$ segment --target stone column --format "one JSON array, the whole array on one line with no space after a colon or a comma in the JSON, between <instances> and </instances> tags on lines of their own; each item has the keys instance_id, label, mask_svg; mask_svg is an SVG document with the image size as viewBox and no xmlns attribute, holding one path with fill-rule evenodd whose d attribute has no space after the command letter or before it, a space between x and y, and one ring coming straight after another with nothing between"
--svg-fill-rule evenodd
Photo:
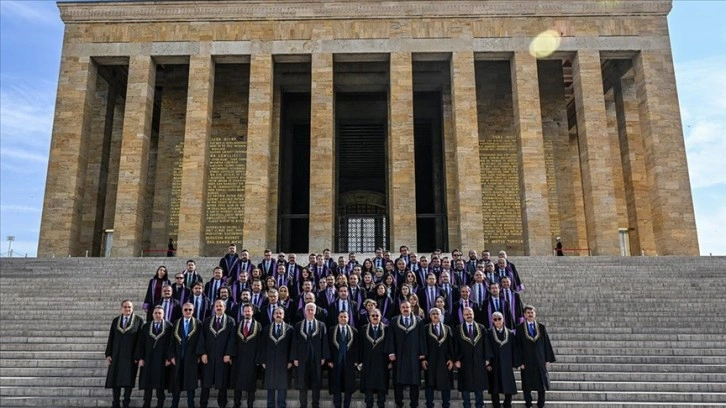
<instances>
[{"instance_id":1,"label":"stone column","mask_svg":"<svg viewBox=\"0 0 726 408\"><path fill-rule=\"evenodd\" d=\"M407 52L390 53L389 126L388 148L389 160L388 165L389 169L388 184L390 224L391 235L389 248L396 248L406 244L412 251L416 251L417 233L414 144L413 103L413 78L411 53Z\"/></svg>"},{"instance_id":2,"label":"stone column","mask_svg":"<svg viewBox=\"0 0 726 408\"><path fill-rule=\"evenodd\" d=\"M90 58L68 57L64 56L61 60L61 64L48 166L38 250L38 256L81 256L79 243L87 159L88 142L94 108L93 103L95 95L97 79L97 68Z\"/></svg>"},{"instance_id":3,"label":"stone column","mask_svg":"<svg viewBox=\"0 0 726 408\"><path fill-rule=\"evenodd\" d=\"M253 54L250 58L250 74L249 97L247 163L245 175L245 189L243 227L243 246L253 254L258 254L268 247L271 238L267 234L267 222L269 215L269 191L271 177L276 177L277 173L272 174L272 170L269 165L272 133L273 91L273 62L271 54Z\"/></svg>"},{"instance_id":4,"label":"stone column","mask_svg":"<svg viewBox=\"0 0 726 408\"><path fill-rule=\"evenodd\" d=\"M511 65L514 123L514 130L517 137L517 144L519 168L520 194L525 255L548 255L552 253L551 247L552 243L547 179L538 78L537 60L527 52L515 52Z\"/></svg>"},{"instance_id":5,"label":"stone column","mask_svg":"<svg viewBox=\"0 0 726 408\"><path fill-rule=\"evenodd\" d=\"M130 56L126 98L125 115L123 125L116 204L115 211L112 257L125 257L140 256L142 245L149 155L156 73L156 64L149 55Z\"/></svg>"},{"instance_id":6,"label":"stone column","mask_svg":"<svg viewBox=\"0 0 726 408\"><path fill-rule=\"evenodd\" d=\"M599 51L581 50L573 60L573 79L576 109L583 191L589 248L593 255L616 255L620 253L614 188L612 180L611 157L607 124L600 57Z\"/></svg>"},{"instance_id":7,"label":"stone column","mask_svg":"<svg viewBox=\"0 0 726 408\"><path fill-rule=\"evenodd\" d=\"M614 90L611 87L604 95L611 156L612 181L614 190L618 228L626 228L630 227L628 220L628 214L625 197L624 177L617 124L617 116ZM631 240L631 248L632 246L632 238Z\"/></svg>"},{"instance_id":8,"label":"stone column","mask_svg":"<svg viewBox=\"0 0 726 408\"><path fill-rule=\"evenodd\" d=\"M182 168L181 192L179 207L179 220L177 256L190 257L205 255L206 237L206 218L207 186L209 162L209 146L211 133L212 121L215 70L214 63L210 55L192 55L190 57L184 137L184 150Z\"/></svg>"},{"instance_id":9,"label":"stone column","mask_svg":"<svg viewBox=\"0 0 726 408\"><path fill-rule=\"evenodd\" d=\"M633 60L636 90L639 107L639 115L644 151L645 165L650 192L649 197L652 210L652 224L658 255L699 255L699 249L687 162L671 52L667 49L655 51L641 51Z\"/></svg>"},{"instance_id":10,"label":"stone column","mask_svg":"<svg viewBox=\"0 0 726 408\"><path fill-rule=\"evenodd\" d=\"M463 250L481 247L483 240L483 226L481 174L481 167L479 155L479 137L477 111L476 76L473 52L453 52L452 57L452 76L451 81L452 89L453 133L454 143L455 163L457 178L449 181L456 185L458 214L460 218L459 229L460 242L450 242L450 248L458 247Z\"/></svg>"},{"instance_id":11,"label":"stone column","mask_svg":"<svg viewBox=\"0 0 726 408\"><path fill-rule=\"evenodd\" d=\"M325 248L331 248L334 240L335 193L334 116L333 59L333 55L328 53L320 54L312 53L311 70L310 165L310 185L309 192L310 196L309 213L309 252L320 252Z\"/></svg>"},{"instance_id":12,"label":"stone column","mask_svg":"<svg viewBox=\"0 0 726 408\"><path fill-rule=\"evenodd\" d=\"M629 235L633 255L655 255L656 249L653 232L649 192L641 132L638 104L636 97L635 82L632 77L620 79L614 86L617 117L623 167L625 191L625 198L628 209L628 224L635 229Z\"/></svg>"}]
</instances>

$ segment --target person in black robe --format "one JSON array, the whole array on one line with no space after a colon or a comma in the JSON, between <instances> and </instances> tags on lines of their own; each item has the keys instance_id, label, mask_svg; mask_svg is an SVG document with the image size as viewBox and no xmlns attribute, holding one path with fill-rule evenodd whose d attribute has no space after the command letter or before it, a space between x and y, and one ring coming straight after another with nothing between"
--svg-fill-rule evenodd
<instances>
[{"instance_id":1,"label":"person in black robe","mask_svg":"<svg viewBox=\"0 0 726 408\"><path fill-rule=\"evenodd\" d=\"M525 405L532 408L532 401L531 392L536 390L538 394L537 407L545 407L545 392L549 389L550 385L548 374L548 368L550 364L556 361L553 349L545 326L535 320L536 310L532 305L524 306L525 322L518 326L516 337L519 355L520 368Z\"/></svg>"},{"instance_id":2,"label":"person in black robe","mask_svg":"<svg viewBox=\"0 0 726 408\"><path fill-rule=\"evenodd\" d=\"M329 337L330 359L327 365L330 367L329 384L329 391L333 398L333 403L335 408L350 408L352 394L356 391L356 382L355 373L359 364L358 333L356 329L349 325L349 315L351 312L341 310L338 314L338 324L330 328L328 335Z\"/></svg>"},{"instance_id":3,"label":"person in black robe","mask_svg":"<svg viewBox=\"0 0 726 408\"><path fill-rule=\"evenodd\" d=\"M123 407L128 408L130 403L131 393L136 381L137 369L137 361L135 357L135 349L143 323L143 319L133 314L133 303L127 299L121 302L121 315L113 319L109 332L105 353L108 370L105 384L105 388L111 388L113 397L112 406L116 408L121 408L120 398L122 389L124 390Z\"/></svg>"},{"instance_id":4,"label":"person in black robe","mask_svg":"<svg viewBox=\"0 0 726 408\"><path fill-rule=\"evenodd\" d=\"M195 392L198 385L199 359L204 350L204 337L202 333L202 322L193 317L194 311L194 304L187 302L182 307L183 316L175 321L172 334L173 338L170 344L169 354L172 365L170 384L172 395L172 408L178 408L181 392L185 390L187 394L187 407L195 408Z\"/></svg>"},{"instance_id":5,"label":"person in black robe","mask_svg":"<svg viewBox=\"0 0 726 408\"><path fill-rule=\"evenodd\" d=\"M468 307L463 310L464 322L455 329L455 334L457 355L455 365L458 370L458 388L462 396L464 408L471 408L471 393L475 394L475 408L482 408L484 404L483 391L487 390L488 382L485 372L490 352L486 346L485 329L482 325L474 321L474 310Z\"/></svg>"},{"instance_id":6,"label":"person in black robe","mask_svg":"<svg viewBox=\"0 0 726 408\"><path fill-rule=\"evenodd\" d=\"M556 256L564 256L563 245L560 237L557 237L556 240Z\"/></svg>"},{"instance_id":7,"label":"person in black robe","mask_svg":"<svg viewBox=\"0 0 726 408\"><path fill-rule=\"evenodd\" d=\"M516 332L516 327L520 325L524 320L523 303L521 299L521 295L511 289L511 281L509 277L504 277L500 280L502 287L501 292L501 296L506 302L511 319L506 321L505 322L506 327Z\"/></svg>"},{"instance_id":8,"label":"person in black robe","mask_svg":"<svg viewBox=\"0 0 726 408\"><path fill-rule=\"evenodd\" d=\"M265 328L262 333L261 347L257 362L262 366L265 371L264 378L264 386L267 391L267 408L285 408L288 384L288 376L289 370L292 366L290 359L290 351L293 338L293 327L284 322L284 311L281 307L274 311L274 322Z\"/></svg>"},{"instance_id":9,"label":"person in black robe","mask_svg":"<svg viewBox=\"0 0 726 408\"><path fill-rule=\"evenodd\" d=\"M226 408L227 402L227 391L229 385L230 366L231 360L227 352L228 344L234 341L235 329L235 320L226 314L225 304L223 300L219 299L214 302L214 315L210 317L204 322L202 330L204 337L204 345L201 357L202 369L202 389L200 399L200 408L207 408L210 390L213 387L219 391L217 400L219 408Z\"/></svg>"},{"instance_id":10,"label":"person in black robe","mask_svg":"<svg viewBox=\"0 0 726 408\"><path fill-rule=\"evenodd\" d=\"M182 316L181 307L181 303L177 300L173 298L173 287L169 285L162 288L162 296L154 306L154 307L159 306L164 310L164 319L170 323L172 323Z\"/></svg>"},{"instance_id":11,"label":"person in black robe","mask_svg":"<svg viewBox=\"0 0 726 408\"><path fill-rule=\"evenodd\" d=\"M400 306L401 315L394 317L391 323L391 331L393 339L393 352L389 357L394 363L393 367L394 397L397 408L403 407L403 390L407 385L409 389L410 408L416 408L418 404L421 375L421 361L425 359L427 353L426 342L424 338L424 326L421 319L413 315L411 311L411 304L405 300Z\"/></svg>"},{"instance_id":12,"label":"person in black robe","mask_svg":"<svg viewBox=\"0 0 726 408\"><path fill-rule=\"evenodd\" d=\"M240 259L237 253L237 248L235 243L230 243L228 247L228 253L221 258L219 262L219 267L221 267L223 271L223 277L228 278L234 276L234 277L238 276L239 264Z\"/></svg>"},{"instance_id":13,"label":"person in black robe","mask_svg":"<svg viewBox=\"0 0 726 408\"><path fill-rule=\"evenodd\" d=\"M300 408L307 408L307 391L312 390L312 408L319 408L320 400L320 392L322 385L322 367L330 357L326 325L315 318L317 307L314 303L309 303L304 306L305 318L296 324L293 334L293 342L290 353L290 357L295 367L297 388L299 389Z\"/></svg>"},{"instance_id":14,"label":"person in black robe","mask_svg":"<svg viewBox=\"0 0 726 408\"><path fill-rule=\"evenodd\" d=\"M156 306L152 312L152 320L145 324L141 330L135 352L140 369L139 380L139 389L144 390L143 403L143 408L150 408L153 389L156 390L157 404L158 408L162 407L165 400L165 389L168 385L168 374L170 362L168 357L169 345L172 338L173 325L164 319L164 309L160 306Z\"/></svg>"},{"instance_id":15,"label":"person in black robe","mask_svg":"<svg viewBox=\"0 0 726 408\"><path fill-rule=\"evenodd\" d=\"M254 307L251 304L243 304L242 318L238 324L235 336L228 344L228 348L227 353L232 359L231 385L234 390L234 408L241 408L241 404L242 392L247 392L247 408L253 408L257 386L257 373L258 363L260 356L261 345L264 340L262 333L263 327L258 321L253 320Z\"/></svg>"},{"instance_id":16,"label":"person in black robe","mask_svg":"<svg viewBox=\"0 0 726 408\"><path fill-rule=\"evenodd\" d=\"M360 388L365 395L366 408L373 408L374 392L377 396L377 408L384 408L389 382L389 374L392 364L389 360L389 355L393 353L393 340L388 327L382 323L382 313L380 309L371 309L368 315L370 323L363 326L360 331L360 367L361 371Z\"/></svg>"},{"instance_id":17,"label":"person in black robe","mask_svg":"<svg viewBox=\"0 0 726 408\"><path fill-rule=\"evenodd\" d=\"M487 367L489 374L489 393L491 397L493 408L501 408L500 398L500 394L505 394L503 408L512 408L512 397L517 391L513 368L518 366L515 341L516 343L515 334L505 326L503 313L495 312L492 317L493 325L487 332L487 345L491 351L491 358Z\"/></svg>"},{"instance_id":18,"label":"person in black robe","mask_svg":"<svg viewBox=\"0 0 726 408\"><path fill-rule=\"evenodd\" d=\"M431 308L429 312L429 318L432 323L427 324L424 329L427 353L426 358L422 363L425 373L426 387L425 391L426 403L427 408L434 408L434 393L437 389L441 394L442 408L449 408L451 399L451 391L453 384L453 362L455 357L454 352L454 340L451 328L443 323L443 310L438 308Z\"/></svg>"},{"instance_id":19,"label":"person in black robe","mask_svg":"<svg viewBox=\"0 0 726 408\"><path fill-rule=\"evenodd\" d=\"M144 302L142 307L146 314L146 321L152 321L152 314L154 307L161 298L162 294L162 288L171 284L168 277L167 269L163 264L157 268L155 275L150 279L144 299Z\"/></svg>"}]
</instances>

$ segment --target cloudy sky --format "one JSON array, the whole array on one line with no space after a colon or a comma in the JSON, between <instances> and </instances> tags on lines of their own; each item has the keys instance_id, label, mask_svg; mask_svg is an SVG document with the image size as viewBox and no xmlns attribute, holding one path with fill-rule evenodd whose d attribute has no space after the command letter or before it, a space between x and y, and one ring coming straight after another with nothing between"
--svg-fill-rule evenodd
<instances>
[{"instance_id":1,"label":"cloudy sky","mask_svg":"<svg viewBox=\"0 0 726 408\"><path fill-rule=\"evenodd\" d=\"M14 1L0 0L0 254L6 256L8 249L7 235L16 236L12 245L14 256L36 256L40 222L63 30L55 3L51 1ZM726 121L726 25L722 24L726 11L726 2L677 0L669 17L673 49L700 245L702 255L726 255Z\"/></svg>"}]
</instances>

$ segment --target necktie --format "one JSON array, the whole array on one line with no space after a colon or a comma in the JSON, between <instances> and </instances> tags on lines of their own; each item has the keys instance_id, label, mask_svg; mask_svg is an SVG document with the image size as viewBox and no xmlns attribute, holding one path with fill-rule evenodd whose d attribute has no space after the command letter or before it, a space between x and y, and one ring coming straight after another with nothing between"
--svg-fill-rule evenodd
<instances>
[{"instance_id":1,"label":"necktie","mask_svg":"<svg viewBox=\"0 0 726 408\"><path fill-rule=\"evenodd\" d=\"M189 320L185 319L184 322L184 336L187 337L189 332Z\"/></svg>"},{"instance_id":2,"label":"necktie","mask_svg":"<svg viewBox=\"0 0 726 408\"><path fill-rule=\"evenodd\" d=\"M437 325L439 324L435 325L435 332L437 337L441 337L441 333L439 325Z\"/></svg>"},{"instance_id":3,"label":"necktie","mask_svg":"<svg viewBox=\"0 0 726 408\"><path fill-rule=\"evenodd\" d=\"M125 317L124 316L122 324L122 328L127 328L128 320L128 319L129 318Z\"/></svg>"},{"instance_id":4,"label":"necktie","mask_svg":"<svg viewBox=\"0 0 726 408\"><path fill-rule=\"evenodd\" d=\"M473 327L470 323L468 326L469 337L473 339L474 335L473 337Z\"/></svg>"},{"instance_id":5,"label":"necktie","mask_svg":"<svg viewBox=\"0 0 726 408\"><path fill-rule=\"evenodd\" d=\"M434 293L434 288L432 287L430 287L429 292L430 299L429 300L429 306L431 306L433 305L435 300Z\"/></svg>"},{"instance_id":6,"label":"necktie","mask_svg":"<svg viewBox=\"0 0 726 408\"><path fill-rule=\"evenodd\" d=\"M280 324L276 324L276 337L278 337L279 338L281 334L281 328Z\"/></svg>"},{"instance_id":7,"label":"necktie","mask_svg":"<svg viewBox=\"0 0 726 408\"><path fill-rule=\"evenodd\" d=\"M409 327L410 326L410 322L408 317L404 318L404 323L405 327Z\"/></svg>"},{"instance_id":8,"label":"necktie","mask_svg":"<svg viewBox=\"0 0 726 408\"><path fill-rule=\"evenodd\" d=\"M197 311L197 317L199 317L201 312L201 303L200 296L197 296L195 302L195 307Z\"/></svg>"},{"instance_id":9,"label":"necktie","mask_svg":"<svg viewBox=\"0 0 726 408\"><path fill-rule=\"evenodd\" d=\"M216 319L215 328L216 329L218 330L220 328L221 324L221 318L217 317Z\"/></svg>"},{"instance_id":10,"label":"necktie","mask_svg":"<svg viewBox=\"0 0 726 408\"><path fill-rule=\"evenodd\" d=\"M154 326L154 334L158 334L160 331L160 325L159 323L155 323Z\"/></svg>"},{"instance_id":11,"label":"necktie","mask_svg":"<svg viewBox=\"0 0 726 408\"><path fill-rule=\"evenodd\" d=\"M482 304L483 298L484 300L483 294L483 290L482 285L480 282L478 285L478 292L479 292L478 296L478 300L479 304Z\"/></svg>"},{"instance_id":12,"label":"necktie","mask_svg":"<svg viewBox=\"0 0 726 408\"><path fill-rule=\"evenodd\" d=\"M171 321L172 317L170 312L169 309L169 302L168 300L164 300L164 306L165 316L166 320Z\"/></svg>"},{"instance_id":13,"label":"necktie","mask_svg":"<svg viewBox=\"0 0 726 408\"><path fill-rule=\"evenodd\" d=\"M346 311L346 303L347 302L343 301L341 303L342 308L341 309L342 311Z\"/></svg>"},{"instance_id":14,"label":"necktie","mask_svg":"<svg viewBox=\"0 0 726 408\"><path fill-rule=\"evenodd\" d=\"M378 326L374 326L373 329L373 337L374 339L378 339Z\"/></svg>"},{"instance_id":15,"label":"necktie","mask_svg":"<svg viewBox=\"0 0 726 408\"><path fill-rule=\"evenodd\" d=\"M246 320L244 325L243 328L243 333L246 338L249 334L250 323L249 320Z\"/></svg>"},{"instance_id":16,"label":"necktie","mask_svg":"<svg viewBox=\"0 0 726 408\"><path fill-rule=\"evenodd\" d=\"M253 298L253 304L255 304L256 305L258 301L258 296L256 293Z\"/></svg>"},{"instance_id":17,"label":"necktie","mask_svg":"<svg viewBox=\"0 0 726 408\"><path fill-rule=\"evenodd\" d=\"M309 321L307 325L307 334L310 335L311 335L313 331L313 327L312 322Z\"/></svg>"},{"instance_id":18,"label":"necktie","mask_svg":"<svg viewBox=\"0 0 726 408\"><path fill-rule=\"evenodd\" d=\"M533 323L529 323L529 327L530 335L532 336L536 335L535 334L534 324Z\"/></svg>"},{"instance_id":19,"label":"necktie","mask_svg":"<svg viewBox=\"0 0 726 408\"><path fill-rule=\"evenodd\" d=\"M495 311L499 311L499 300L495 298L494 301Z\"/></svg>"}]
</instances>

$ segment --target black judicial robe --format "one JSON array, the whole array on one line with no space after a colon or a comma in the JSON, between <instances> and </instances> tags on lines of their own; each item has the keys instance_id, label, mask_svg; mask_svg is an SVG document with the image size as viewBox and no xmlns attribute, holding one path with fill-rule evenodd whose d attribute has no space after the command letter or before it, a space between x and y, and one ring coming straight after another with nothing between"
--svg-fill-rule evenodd
<instances>
[{"instance_id":1,"label":"black judicial robe","mask_svg":"<svg viewBox=\"0 0 726 408\"><path fill-rule=\"evenodd\" d=\"M202 386L220 389L229 387L230 365L223 362L223 358L227 351L228 343L233 342L236 328L235 320L227 315L223 314L220 327L217 331L214 327L216 315L211 316L204 322L202 330L204 337L204 345L202 349L202 353L207 355L208 364L202 364Z\"/></svg>"},{"instance_id":2,"label":"black judicial robe","mask_svg":"<svg viewBox=\"0 0 726 408\"><path fill-rule=\"evenodd\" d=\"M360 381L360 386L361 392L372 391L387 391L389 382L389 354L393 353L393 339L389 327L380 322L378 338L374 338L374 333L371 324L364 325L360 331L360 362L363 364Z\"/></svg>"},{"instance_id":3,"label":"black judicial robe","mask_svg":"<svg viewBox=\"0 0 726 408\"><path fill-rule=\"evenodd\" d=\"M140 367L139 382L139 389L158 389L167 387L170 367L165 365L166 361L171 357L168 355L169 349L169 345L172 338L173 325L167 321L161 321L160 332L155 335L153 331L154 322L150 321L143 326L140 333L136 349L136 360L144 360L144 367Z\"/></svg>"},{"instance_id":4,"label":"black judicial robe","mask_svg":"<svg viewBox=\"0 0 726 408\"><path fill-rule=\"evenodd\" d=\"M553 349L545 327L544 325L535 321L535 335L533 336L529 333L526 321L518 326L516 337L519 355L519 363L525 365L525 369L521 370L522 388L534 391L549 390L550 386L548 372L546 366L547 362L552 363L556 361Z\"/></svg>"},{"instance_id":5,"label":"black judicial robe","mask_svg":"<svg viewBox=\"0 0 726 408\"><path fill-rule=\"evenodd\" d=\"M346 326L348 335L345 343L341 343L340 326L336 325L328 330L330 354L330 360L333 364L329 377L329 390L331 394L339 392L346 392L351 393L356 390L356 378L355 374L357 370L355 366L359 361L359 336L357 330L349 325ZM341 362L341 350L345 351L345 359Z\"/></svg>"},{"instance_id":6,"label":"black judicial robe","mask_svg":"<svg viewBox=\"0 0 726 408\"><path fill-rule=\"evenodd\" d=\"M204 352L204 337L202 333L202 322L194 318L190 318L188 337L184 340L184 319L183 317L175 321L172 333L173 338L170 344L169 358L175 359L170 380L170 391L175 392L179 392L183 390L197 389L199 380L199 356ZM183 377L181 371L183 368Z\"/></svg>"},{"instance_id":7,"label":"black judicial robe","mask_svg":"<svg viewBox=\"0 0 726 408\"><path fill-rule=\"evenodd\" d=\"M485 391L488 386L488 380L485 374L486 366L485 362L488 358L489 352L486 346L486 330L481 324L473 323L474 339L471 339L466 332L466 323L463 323L454 330L454 336L456 340L456 344L457 356L456 361L460 362L461 366L458 370L458 390L462 392Z\"/></svg>"},{"instance_id":8,"label":"black judicial robe","mask_svg":"<svg viewBox=\"0 0 726 408\"><path fill-rule=\"evenodd\" d=\"M290 352L290 361L298 360L298 365L295 369L296 373L296 384L298 389L305 389L313 387L321 387L322 381L322 369L321 360L326 360L330 359L329 347L327 333L327 329L324 323L318 320L314 321L313 333L309 335L305 332L306 319L296 323L293 333L293 342ZM307 376L309 364L312 368L312 376Z\"/></svg>"},{"instance_id":9,"label":"black judicial robe","mask_svg":"<svg viewBox=\"0 0 726 408\"><path fill-rule=\"evenodd\" d=\"M517 394L517 389L513 369L519 366L517 358L516 347L516 340L514 332L505 327L500 333L493 327L487 331L487 339L489 348L491 352L490 366L493 368L489 373L489 394Z\"/></svg>"},{"instance_id":10,"label":"black judicial robe","mask_svg":"<svg viewBox=\"0 0 726 408\"><path fill-rule=\"evenodd\" d=\"M254 392L256 389L256 378L258 362L261 358L262 344L264 341L262 325L258 322L253 320L247 336L244 336L244 320L238 324L233 340L232 338L228 344L227 355L232 356L231 387L238 391L243 391Z\"/></svg>"},{"instance_id":11,"label":"black judicial robe","mask_svg":"<svg viewBox=\"0 0 726 408\"><path fill-rule=\"evenodd\" d=\"M433 324L427 324L424 329L427 346L427 356L428 368L424 372L427 387L432 387L437 390L451 390L453 387L453 372L447 368L447 361L455 362L454 345L454 340L452 330L448 325L441 324L442 329L441 337L437 337Z\"/></svg>"},{"instance_id":12,"label":"black judicial robe","mask_svg":"<svg viewBox=\"0 0 726 408\"><path fill-rule=\"evenodd\" d=\"M427 354L427 343L424 337L424 326L422 320L412 314L411 316L412 322L411 326L407 328L403 325L403 316L396 316L392 321L389 327L393 338L393 347L396 358L393 366L394 380L394 384L409 385L419 385L421 377L421 369L419 356Z\"/></svg>"},{"instance_id":13,"label":"black judicial robe","mask_svg":"<svg viewBox=\"0 0 726 408\"><path fill-rule=\"evenodd\" d=\"M265 364L264 387L266 390L287 389L288 385L288 363L292 360L289 358L293 335L293 328L289 324L283 323L281 336L277 339L273 334L274 323L268 326L262 331L261 347L258 360L258 364Z\"/></svg>"},{"instance_id":14,"label":"black judicial robe","mask_svg":"<svg viewBox=\"0 0 726 408\"><path fill-rule=\"evenodd\" d=\"M132 313L126 328L122 328L122 314L113 319L109 332L105 353L106 357L111 357L112 361L108 368L106 380L105 384L105 388L121 387L134 387L136 381L137 369L137 365L135 362L135 350L140 332L143 325L143 319Z\"/></svg>"}]
</instances>

